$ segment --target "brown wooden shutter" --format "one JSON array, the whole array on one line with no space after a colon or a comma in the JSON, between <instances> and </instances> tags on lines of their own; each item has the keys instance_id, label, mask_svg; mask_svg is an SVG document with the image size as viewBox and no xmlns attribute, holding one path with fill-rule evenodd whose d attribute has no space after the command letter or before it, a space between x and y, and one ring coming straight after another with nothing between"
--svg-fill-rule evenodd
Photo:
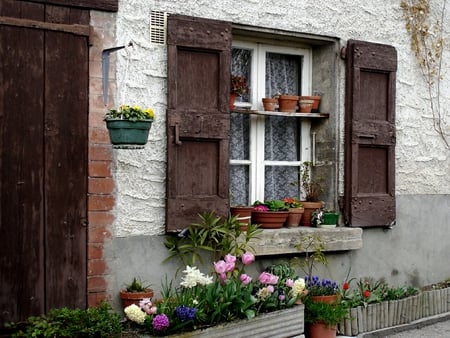
<instances>
[{"instance_id":1,"label":"brown wooden shutter","mask_svg":"<svg viewBox=\"0 0 450 338\"><path fill-rule=\"evenodd\" d=\"M219 215L226 216L229 209L228 177L229 165L229 134L230 124L228 107L230 79L231 23L175 15L168 18L168 68L167 157L167 189L166 228L168 232L178 231L199 220L198 213L213 210Z\"/></svg>"},{"instance_id":2,"label":"brown wooden shutter","mask_svg":"<svg viewBox=\"0 0 450 338\"><path fill-rule=\"evenodd\" d=\"M397 54L394 47L386 45L350 40L347 45L346 62L346 91L345 142L345 212L347 225L362 227L377 226L388 226L395 222L395 94L396 84Z\"/></svg>"}]
</instances>

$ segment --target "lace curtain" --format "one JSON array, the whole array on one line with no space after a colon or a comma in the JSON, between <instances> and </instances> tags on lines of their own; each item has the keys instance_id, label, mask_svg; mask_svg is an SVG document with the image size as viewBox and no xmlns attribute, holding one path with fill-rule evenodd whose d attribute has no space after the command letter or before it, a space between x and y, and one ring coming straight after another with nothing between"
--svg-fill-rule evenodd
<instances>
[{"instance_id":1,"label":"lace curtain","mask_svg":"<svg viewBox=\"0 0 450 338\"><path fill-rule=\"evenodd\" d=\"M265 116L265 133L264 156L266 161L300 161L300 156L300 124L299 119L287 117ZM301 58L297 56L273 53L266 53L266 79L265 96L270 97L278 93L289 94L296 94L300 93L301 63ZM299 168L295 166L265 166L265 199L280 199L290 196L299 196ZM231 159L238 160L250 160L250 139L249 135L250 129L250 118L247 114L231 113L231 126L230 149ZM231 205L248 205L254 202L249 200L250 172L248 165L231 165L230 174L230 187ZM252 51L248 49L241 49L233 48L232 53L232 74L244 76L251 82L251 73ZM244 97L243 101L248 101L249 98Z\"/></svg>"}]
</instances>

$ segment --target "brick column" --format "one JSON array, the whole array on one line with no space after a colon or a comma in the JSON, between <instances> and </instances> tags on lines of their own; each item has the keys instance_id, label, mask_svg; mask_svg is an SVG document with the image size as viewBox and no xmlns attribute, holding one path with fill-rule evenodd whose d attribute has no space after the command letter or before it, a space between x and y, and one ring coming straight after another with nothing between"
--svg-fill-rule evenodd
<instances>
[{"instance_id":1,"label":"brick column","mask_svg":"<svg viewBox=\"0 0 450 338\"><path fill-rule=\"evenodd\" d=\"M87 279L88 306L94 306L103 300L108 299L107 289L109 272L108 267L108 259L105 255L104 249L106 244L110 241L112 236L110 228L114 221L115 187L111 172L112 158L112 150L107 130L103 119L106 112L106 108L103 103L102 68L102 50L115 45L115 13L91 11L91 27L89 63L89 151L88 186L88 226ZM109 75L111 85L115 79L114 65L111 63Z\"/></svg>"}]
</instances>

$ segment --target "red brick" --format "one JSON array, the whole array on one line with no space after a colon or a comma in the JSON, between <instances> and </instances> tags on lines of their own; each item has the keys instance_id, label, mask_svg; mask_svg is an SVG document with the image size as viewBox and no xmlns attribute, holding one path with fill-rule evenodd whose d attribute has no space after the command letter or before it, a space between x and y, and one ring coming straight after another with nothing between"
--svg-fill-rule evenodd
<instances>
[{"instance_id":1,"label":"red brick","mask_svg":"<svg viewBox=\"0 0 450 338\"><path fill-rule=\"evenodd\" d=\"M114 181L112 178L102 178L90 177L88 180L88 190L89 194L112 194L114 191L115 186Z\"/></svg>"},{"instance_id":2,"label":"red brick","mask_svg":"<svg viewBox=\"0 0 450 338\"><path fill-rule=\"evenodd\" d=\"M90 127L89 130L89 142L92 144L98 143L103 144L111 144L108 131L105 124L103 127Z\"/></svg>"},{"instance_id":3,"label":"red brick","mask_svg":"<svg viewBox=\"0 0 450 338\"><path fill-rule=\"evenodd\" d=\"M112 213L103 211L89 211L88 214L88 218L89 226L94 226L92 227L101 226L106 226L111 225L114 221L115 217Z\"/></svg>"},{"instance_id":4,"label":"red brick","mask_svg":"<svg viewBox=\"0 0 450 338\"><path fill-rule=\"evenodd\" d=\"M110 145L106 145L102 144L103 145L91 145L89 148L89 160L92 161L111 161L112 159L112 149Z\"/></svg>"},{"instance_id":5,"label":"red brick","mask_svg":"<svg viewBox=\"0 0 450 338\"><path fill-rule=\"evenodd\" d=\"M109 161L90 161L89 166L89 176L92 177L111 177L111 162Z\"/></svg>"},{"instance_id":6,"label":"red brick","mask_svg":"<svg viewBox=\"0 0 450 338\"><path fill-rule=\"evenodd\" d=\"M95 307L99 305L103 300L107 301L110 299L106 292L89 292L88 295L88 307Z\"/></svg>"},{"instance_id":7,"label":"red brick","mask_svg":"<svg viewBox=\"0 0 450 338\"><path fill-rule=\"evenodd\" d=\"M104 226L99 226L97 227L89 227L88 234L88 242L91 243L103 243L105 238L110 239L111 237L111 232Z\"/></svg>"},{"instance_id":8,"label":"red brick","mask_svg":"<svg viewBox=\"0 0 450 338\"><path fill-rule=\"evenodd\" d=\"M87 281L88 287L87 285L88 292L105 292L107 288L107 284L106 280L102 277L97 277L88 277Z\"/></svg>"},{"instance_id":9,"label":"red brick","mask_svg":"<svg viewBox=\"0 0 450 338\"><path fill-rule=\"evenodd\" d=\"M101 259L103 258L103 244L101 243L88 243L88 260Z\"/></svg>"},{"instance_id":10,"label":"red brick","mask_svg":"<svg viewBox=\"0 0 450 338\"><path fill-rule=\"evenodd\" d=\"M99 276L103 275L106 271L107 265L106 267L106 263L103 259L99 259L97 260L89 260L88 263L88 276Z\"/></svg>"},{"instance_id":11,"label":"red brick","mask_svg":"<svg viewBox=\"0 0 450 338\"><path fill-rule=\"evenodd\" d=\"M108 195L89 195L88 198L88 210L93 211L106 211L111 210L114 208L115 204L115 200L114 196Z\"/></svg>"}]
</instances>

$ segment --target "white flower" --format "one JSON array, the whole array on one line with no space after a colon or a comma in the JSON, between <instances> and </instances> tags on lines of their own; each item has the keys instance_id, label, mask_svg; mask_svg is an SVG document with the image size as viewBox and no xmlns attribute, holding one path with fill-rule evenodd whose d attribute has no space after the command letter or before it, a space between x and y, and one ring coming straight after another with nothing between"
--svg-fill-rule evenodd
<instances>
[{"instance_id":1,"label":"white flower","mask_svg":"<svg viewBox=\"0 0 450 338\"><path fill-rule=\"evenodd\" d=\"M186 266L186 270L183 271L185 274L180 285L186 288L191 288L196 286L197 285L206 285L210 284L214 281L213 280L212 276L208 276L201 273L197 267L194 267Z\"/></svg>"},{"instance_id":2,"label":"white flower","mask_svg":"<svg viewBox=\"0 0 450 338\"><path fill-rule=\"evenodd\" d=\"M294 297L298 297L305 289L305 280L302 278L298 278L300 279L295 280L293 285L292 288L291 292Z\"/></svg>"},{"instance_id":3,"label":"white flower","mask_svg":"<svg viewBox=\"0 0 450 338\"><path fill-rule=\"evenodd\" d=\"M124 309L124 311L128 319L135 322L139 324L143 324L145 320L146 316L146 313L141 310L137 305L133 304Z\"/></svg>"}]
</instances>

